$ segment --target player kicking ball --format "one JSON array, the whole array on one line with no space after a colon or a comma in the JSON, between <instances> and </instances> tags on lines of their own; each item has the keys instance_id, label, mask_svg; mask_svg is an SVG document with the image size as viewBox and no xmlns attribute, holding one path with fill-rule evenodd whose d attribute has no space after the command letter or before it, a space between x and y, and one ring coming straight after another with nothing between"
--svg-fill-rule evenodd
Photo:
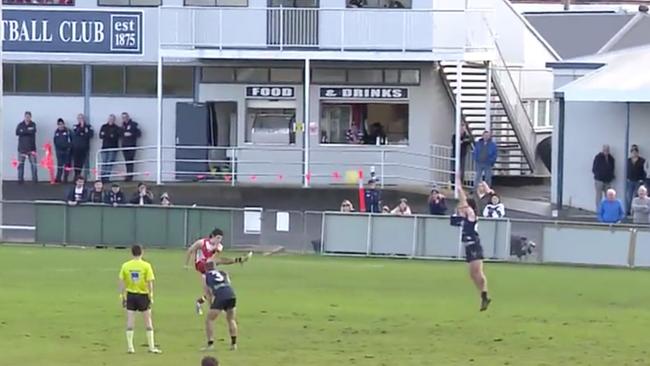
<instances>
[{"instance_id":1,"label":"player kicking ball","mask_svg":"<svg viewBox=\"0 0 650 366\"><path fill-rule=\"evenodd\" d=\"M119 276L119 294L122 301L122 306L127 310L127 325L126 329L127 351L131 354L135 353L135 349L133 343L136 312L142 313L144 320L149 350L150 353L158 354L163 353L155 345L151 306L153 303L153 282L155 278L151 264L142 259L143 253L142 247L138 245L133 245L131 249L133 258L122 265Z\"/></svg>"},{"instance_id":2,"label":"player kicking ball","mask_svg":"<svg viewBox=\"0 0 650 366\"><path fill-rule=\"evenodd\" d=\"M206 264L209 260L213 260L216 265L227 265L237 263L243 264L251 258L253 253L249 252L246 256L234 258L217 257L223 250L222 242L224 233L221 229L216 228L209 234L208 238L198 240L191 245L187 252L185 264L185 269L189 268L189 262L193 256L195 259L195 269L199 274L199 278L201 282L201 288L203 288L205 282ZM202 305L206 300L205 296L201 296L196 300L195 309L198 315L203 315Z\"/></svg>"},{"instance_id":3,"label":"player kicking ball","mask_svg":"<svg viewBox=\"0 0 650 366\"><path fill-rule=\"evenodd\" d=\"M231 343L230 350L237 350L237 337L238 329L236 319L236 296L227 272L216 269L216 264L212 261L207 261L206 268L204 290L210 304L210 309L206 317L205 323L207 340L207 345L202 350L209 351L214 349L214 323L222 311L226 315Z\"/></svg>"}]
</instances>

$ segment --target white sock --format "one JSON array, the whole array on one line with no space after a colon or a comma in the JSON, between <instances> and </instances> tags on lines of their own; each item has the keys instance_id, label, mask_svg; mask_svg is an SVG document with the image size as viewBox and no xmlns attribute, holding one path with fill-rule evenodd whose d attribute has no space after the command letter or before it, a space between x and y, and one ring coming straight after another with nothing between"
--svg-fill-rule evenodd
<instances>
[{"instance_id":1,"label":"white sock","mask_svg":"<svg viewBox=\"0 0 650 366\"><path fill-rule=\"evenodd\" d=\"M149 349L151 350L155 349L154 335L154 331L152 330L147 330L146 332L147 342L148 340Z\"/></svg>"},{"instance_id":2,"label":"white sock","mask_svg":"<svg viewBox=\"0 0 650 366\"><path fill-rule=\"evenodd\" d=\"M127 330L126 332L127 346L129 350L133 350L134 348L133 343L134 335L134 331L132 330Z\"/></svg>"}]
</instances>

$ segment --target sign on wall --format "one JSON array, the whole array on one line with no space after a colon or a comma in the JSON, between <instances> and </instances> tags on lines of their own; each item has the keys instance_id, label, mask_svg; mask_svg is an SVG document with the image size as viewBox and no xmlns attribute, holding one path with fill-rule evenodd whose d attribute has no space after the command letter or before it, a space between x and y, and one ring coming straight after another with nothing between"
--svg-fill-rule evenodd
<instances>
[{"instance_id":1,"label":"sign on wall","mask_svg":"<svg viewBox=\"0 0 650 366\"><path fill-rule=\"evenodd\" d=\"M3 30L3 51L8 52L70 53L103 54L143 54L143 17L142 12L72 11L38 10L4 10L2 22Z\"/></svg>"},{"instance_id":2,"label":"sign on wall","mask_svg":"<svg viewBox=\"0 0 650 366\"><path fill-rule=\"evenodd\" d=\"M281 99L295 99L295 91L294 87L285 87L263 86L251 86L246 88L246 97L249 98Z\"/></svg>"},{"instance_id":3,"label":"sign on wall","mask_svg":"<svg viewBox=\"0 0 650 366\"><path fill-rule=\"evenodd\" d=\"M320 98L361 99L408 99L408 88L393 88L371 87L334 87L332 88L329 87L320 89Z\"/></svg>"}]
</instances>

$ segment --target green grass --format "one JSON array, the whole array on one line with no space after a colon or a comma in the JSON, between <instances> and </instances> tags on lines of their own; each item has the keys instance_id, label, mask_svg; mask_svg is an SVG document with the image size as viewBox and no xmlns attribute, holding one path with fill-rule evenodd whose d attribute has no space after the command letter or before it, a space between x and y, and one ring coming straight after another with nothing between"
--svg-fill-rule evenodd
<instances>
[{"instance_id":1,"label":"green grass","mask_svg":"<svg viewBox=\"0 0 650 366\"><path fill-rule=\"evenodd\" d=\"M368 365L650 365L647 334L650 327L650 272L641 271L490 264L486 265L494 302L488 313L478 313L478 297L467 278L465 265L458 263L416 261L279 256L257 257L244 267L229 267L238 296L240 331L240 350L234 354L226 350L226 328L222 318L218 324L218 356L225 365ZM202 355L198 350L204 343L202 319L193 313L193 301L200 291L195 273L182 269L183 255L180 251L148 251L145 256L154 264L158 282L154 315L157 341L165 353L159 356L147 354L140 318L136 334L138 355L125 355L124 318L116 290L118 268L129 254L122 250L73 249L0 246L0 365L88 365L142 366L147 365L197 366Z\"/></svg>"}]
</instances>

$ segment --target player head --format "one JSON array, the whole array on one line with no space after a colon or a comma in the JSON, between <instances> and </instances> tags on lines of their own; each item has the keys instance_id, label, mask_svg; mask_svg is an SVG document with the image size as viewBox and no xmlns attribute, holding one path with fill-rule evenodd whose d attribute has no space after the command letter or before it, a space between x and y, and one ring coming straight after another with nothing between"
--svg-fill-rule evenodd
<instances>
[{"instance_id":1,"label":"player head","mask_svg":"<svg viewBox=\"0 0 650 366\"><path fill-rule=\"evenodd\" d=\"M219 366L219 361L215 358L211 356L207 356L203 358L201 362L201 366Z\"/></svg>"},{"instance_id":2,"label":"player head","mask_svg":"<svg viewBox=\"0 0 650 366\"><path fill-rule=\"evenodd\" d=\"M222 230L218 228L215 228L209 235L209 239L212 244L221 244L223 237L224 234Z\"/></svg>"},{"instance_id":3,"label":"player head","mask_svg":"<svg viewBox=\"0 0 650 366\"><path fill-rule=\"evenodd\" d=\"M143 253L143 249L141 245L136 244L131 247L131 252L134 257L138 258L142 257Z\"/></svg>"},{"instance_id":4,"label":"player head","mask_svg":"<svg viewBox=\"0 0 650 366\"><path fill-rule=\"evenodd\" d=\"M212 271L216 269L216 265L214 261L212 260L208 260L205 265L205 266L206 271Z\"/></svg>"}]
</instances>

